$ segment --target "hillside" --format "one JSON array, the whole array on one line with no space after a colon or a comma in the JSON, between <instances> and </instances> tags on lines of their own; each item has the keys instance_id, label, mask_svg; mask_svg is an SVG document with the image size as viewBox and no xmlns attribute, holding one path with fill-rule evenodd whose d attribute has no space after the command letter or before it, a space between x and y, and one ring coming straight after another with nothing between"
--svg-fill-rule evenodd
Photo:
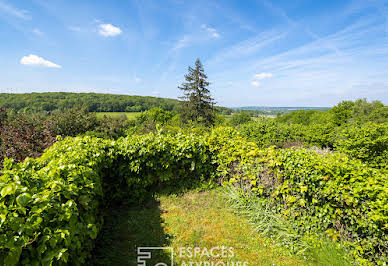
<instances>
[{"instance_id":1,"label":"hillside","mask_svg":"<svg viewBox=\"0 0 388 266\"><path fill-rule=\"evenodd\" d=\"M147 96L116 95L112 94L86 93L49 92L43 93L34 93L14 94L0 93L0 106L17 110L34 111L52 111L58 109L68 109L78 105L83 105L87 106L89 112L137 112L147 110L156 107L161 107L166 110L170 111L176 109L179 101L174 99L162 98Z\"/></svg>"},{"instance_id":2,"label":"hillside","mask_svg":"<svg viewBox=\"0 0 388 266\"><path fill-rule=\"evenodd\" d=\"M144 96L108 94L94 93L80 93L58 92L45 92L43 93L26 93L20 94L0 93L0 106L7 108L29 112L46 111L51 111L59 109L69 109L81 105L86 106L89 112L139 112L148 110L154 107L160 107L168 111L178 110L179 100L174 99L146 96ZM230 108L216 106L216 111L224 113L230 113Z\"/></svg>"}]
</instances>

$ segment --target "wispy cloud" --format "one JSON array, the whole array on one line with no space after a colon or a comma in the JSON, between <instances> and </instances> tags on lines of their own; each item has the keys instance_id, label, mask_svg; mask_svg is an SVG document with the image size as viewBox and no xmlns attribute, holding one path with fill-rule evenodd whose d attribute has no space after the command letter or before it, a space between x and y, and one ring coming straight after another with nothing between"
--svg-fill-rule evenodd
<instances>
[{"instance_id":1,"label":"wispy cloud","mask_svg":"<svg viewBox=\"0 0 388 266\"><path fill-rule=\"evenodd\" d=\"M30 55L22 57L20 61L21 64L25 65L34 66L38 66L50 68L61 68L63 67L59 65L45 59L36 55L30 54Z\"/></svg>"},{"instance_id":2,"label":"wispy cloud","mask_svg":"<svg viewBox=\"0 0 388 266\"><path fill-rule=\"evenodd\" d=\"M212 38L220 38L220 35L215 28L208 27L206 24L202 24L201 28L205 30Z\"/></svg>"},{"instance_id":3,"label":"wispy cloud","mask_svg":"<svg viewBox=\"0 0 388 266\"><path fill-rule=\"evenodd\" d=\"M289 17L286 11L278 6L275 6L274 4L267 0L262 0L264 5L273 13L278 16L282 19L291 27L297 27L299 28L312 38L316 40L321 38L320 37L320 36L312 31L309 26L302 22L298 22L294 20ZM329 48L336 52L337 54L341 54L340 53L339 49L332 43L328 42L323 44L324 46Z\"/></svg>"},{"instance_id":4,"label":"wispy cloud","mask_svg":"<svg viewBox=\"0 0 388 266\"><path fill-rule=\"evenodd\" d=\"M271 73L261 72L263 73L255 74L254 77L255 79L259 79L260 80L273 77L273 74Z\"/></svg>"},{"instance_id":5,"label":"wispy cloud","mask_svg":"<svg viewBox=\"0 0 388 266\"><path fill-rule=\"evenodd\" d=\"M377 84L386 80L383 74L377 74L378 70L384 68L383 61L388 59L388 45L380 45L385 42L382 35L380 38L380 42L374 38L375 42L366 41L373 35L378 36L379 32L383 31L383 25L379 24L375 25L372 21L359 21L335 33L290 50L258 60L254 63L250 64L250 69L245 69L246 73L254 69L263 68L275 71L279 74L279 78L271 82L271 89L292 98L296 94L302 102L311 99L318 99L320 95L324 93L326 98L320 99L323 101L336 101L349 97L356 98L365 96L361 90L355 88L356 84L361 84L369 89L370 95L378 94L377 89L370 85L364 85L369 83ZM341 49L341 55L326 45L328 43L333 44Z\"/></svg>"},{"instance_id":6,"label":"wispy cloud","mask_svg":"<svg viewBox=\"0 0 388 266\"><path fill-rule=\"evenodd\" d=\"M171 52L175 52L179 50L187 47L194 44L198 44L205 43L211 40L212 39L217 39L221 37L221 36L218 31L214 28L210 27L203 23L200 27L196 26L191 32L186 33L178 39L171 50ZM206 34L203 33L205 32Z\"/></svg>"},{"instance_id":7,"label":"wispy cloud","mask_svg":"<svg viewBox=\"0 0 388 266\"><path fill-rule=\"evenodd\" d=\"M3 1L0 1L0 11L2 11L8 14L21 19L27 20L31 19L31 16L30 16L28 11L16 8L9 4Z\"/></svg>"},{"instance_id":8,"label":"wispy cloud","mask_svg":"<svg viewBox=\"0 0 388 266\"><path fill-rule=\"evenodd\" d=\"M180 39L178 40L172 49L174 51L176 51L185 47L188 46L191 40L191 37L189 35L185 35Z\"/></svg>"},{"instance_id":9,"label":"wispy cloud","mask_svg":"<svg viewBox=\"0 0 388 266\"><path fill-rule=\"evenodd\" d=\"M284 31L270 30L272 31L263 32L249 39L241 41L237 43L222 50L209 60L208 64L215 64L220 63L224 61L235 59L240 59L251 56L256 53L268 46L281 39L287 36L288 31Z\"/></svg>"},{"instance_id":10,"label":"wispy cloud","mask_svg":"<svg viewBox=\"0 0 388 266\"><path fill-rule=\"evenodd\" d=\"M105 37L113 37L121 34L122 32L122 30L118 27L115 26L111 24L100 24L99 27L99 34Z\"/></svg>"},{"instance_id":11,"label":"wispy cloud","mask_svg":"<svg viewBox=\"0 0 388 266\"><path fill-rule=\"evenodd\" d=\"M251 84L252 86L257 87L261 86L261 82L257 81L260 80L261 80L273 77L273 74L272 73L262 72L263 73L256 74L252 77L255 79L257 79L251 82Z\"/></svg>"},{"instance_id":12,"label":"wispy cloud","mask_svg":"<svg viewBox=\"0 0 388 266\"><path fill-rule=\"evenodd\" d=\"M303 45L275 55L267 57L257 61L255 64L251 64L252 68L269 68L283 70L299 67L305 67L310 66L316 68L325 68L330 69L329 64L342 63L349 62L361 54L368 52L377 52L382 49L380 43L372 43L367 41L368 36L379 33L383 29L383 25L375 25L371 20L362 20L350 25L335 33L310 42ZM342 50L342 54L339 55L334 51L326 46L327 43L331 43ZM388 47L382 50L387 51Z\"/></svg>"},{"instance_id":13,"label":"wispy cloud","mask_svg":"<svg viewBox=\"0 0 388 266\"><path fill-rule=\"evenodd\" d=\"M276 79L271 80L271 83L265 86L265 96L255 97L255 92L247 90L244 94L252 94L251 104L285 104L298 105L298 102L304 102L312 105L327 106L345 99L354 99L367 96L371 99L379 99L383 101L387 101L388 86L381 84L388 84L387 80L388 70L384 70L388 59L388 42L385 35L385 24L381 22L381 18L368 17L359 20L345 26L341 29L322 37L318 36L298 46L289 48L283 45L298 28L296 27L287 37L271 42L276 47L282 46L287 49L277 49L275 53L271 46L267 46L258 53L252 53L248 56L237 58L231 54L226 57L222 53L216 56L221 58L224 65L223 70L217 72L215 76L215 82L222 83L225 76L235 76L240 84L248 79L247 73L254 79L250 84L254 87L261 86L254 81L260 81L270 73L276 73ZM249 41L244 41L233 47L233 51L238 52L237 46L250 48ZM255 73L265 68L266 72ZM369 97L364 91L369 90ZM240 88L237 84L234 89Z\"/></svg>"},{"instance_id":14,"label":"wispy cloud","mask_svg":"<svg viewBox=\"0 0 388 266\"><path fill-rule=\"evenodd\" d=\"M39 36L43 36L44 34L42 31L36 28L32 30L33 33Z\"/></svg>"}]
</instances>

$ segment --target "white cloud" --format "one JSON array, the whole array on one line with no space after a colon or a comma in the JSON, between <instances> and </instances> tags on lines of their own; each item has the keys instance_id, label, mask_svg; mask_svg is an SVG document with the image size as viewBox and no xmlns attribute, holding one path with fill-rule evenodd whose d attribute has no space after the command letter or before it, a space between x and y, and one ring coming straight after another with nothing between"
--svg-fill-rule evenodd
<instances>
[{"instance_id":1,"label":"white cloud","mask_svg":"<svg viewBox=\"0 0 388 266\"><path fill-rule=\"evenodd\" d=\"M254 77L256 79L263 80L261 79L269 78L273 77L273 74L271 73L262 72L264 73L255 74Z\"/></svg>"},{"instance_id":2,"label":"white cloud","mask_svg":"<svg viewBox=\"0 0 388 266\"><path fill-rule=\"evenodd\" d=\"M36 55L30 54L30 55L22 57L22 58L20 61L20 63L24 65L39 66L51 68L62 68L62 66L56 64Z\"/></svg>"},{"instance_id":3,"label":"white cloud","mask_svg":"<svg viewBox=\"0 0 388 266\"><path fill-rule=\"evenodd\" d=\"M252 83L251 81L251 85L257 87L258 87L262 84L261 83L257 81L253 81Z\"/></svg>"},{"instance_id":4,"label":"white cloud","mask_svg":"<svg viewBox=\"0 0 388 266\"><path fill-rule=\"evenodd\" d=\"M28 20L32 18L28 15L28 11L24 10L21 10L14 7L10 5L3 2L0 2L0 10L4 11L6 13L19 18L22 19Z\"/></svg>"},{"instance_id":5,"label":"white cloud","mask_svg":"<svg viewBox=\"0 0 388 266\"><path fill-rule=\"evenodd\" d=\"M99 27L99 34L105 37L113 37L121 34L122 32L122 30L121 29L117 27L112 25L113 24L100 24Z\"/></svg>"},{"instance_id":6,"label":"white cloud","mask_svg":"<svg viewBox=\"0 0 388 266\"><path fill-rule=\"evenodd\" d=\"M135 82L138 83L142 82L142 79L138 77L135 77Z\"/></svg>"},{"instance_id":7,"label":"white cloud","mask_svg":"<svg viewBox=\"0 0 388 266\"><path fill-rule=\"evenodd\" d=\"M206 31L209 33L212 38L219 38L220 36L220 35L215 28L208 27L206 24L203 24L201 27Z\"/></svg>"}]
</instances>

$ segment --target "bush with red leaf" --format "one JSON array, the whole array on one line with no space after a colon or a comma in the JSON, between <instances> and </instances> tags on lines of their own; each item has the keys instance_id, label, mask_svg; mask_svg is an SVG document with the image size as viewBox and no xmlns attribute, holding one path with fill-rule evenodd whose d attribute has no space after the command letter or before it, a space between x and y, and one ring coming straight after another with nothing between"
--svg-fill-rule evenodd
<instances>
[{"instance_id":1,"label":"bush with red leaf","mask_svg":"<svg viewBox=\"0 0 388 266\"><path fill-rule=\"evenodd\" d=\"M40 121L37 123L29 120L25 115L19 114L11 121L2 120L0 123L0 161L2 162L6 157L13 158L17 163L23 160L27 157L32 157L34 158L40 156L45 149L52 145L55 141L55 137L51 135L50 122L48 121ZM1 163L0 168L3 168Z\"/></svg>"}]
</instances>

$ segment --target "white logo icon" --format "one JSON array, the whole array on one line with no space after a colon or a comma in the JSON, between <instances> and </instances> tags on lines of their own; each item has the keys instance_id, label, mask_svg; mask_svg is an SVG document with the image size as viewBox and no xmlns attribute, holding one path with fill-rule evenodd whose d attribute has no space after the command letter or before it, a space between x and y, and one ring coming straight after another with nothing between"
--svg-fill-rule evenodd
<instances>
[{"instance_id":1,"label":"white logo icon","mask_svg":"<svg viewBox=\"0 0 388 266\"><path fill-rule=\"evenodd\" d=\"M147 260L152 258L152 251L155 250L169 250L171 255L171 262L170 264L162 262L156 263L157 264L151 266L155 266L173 266L173 248L171 247L138 247L137 250L137 260L138 266L150 266L152 265L147 264L146 262Z\"/></svg>"}]
</instances>

